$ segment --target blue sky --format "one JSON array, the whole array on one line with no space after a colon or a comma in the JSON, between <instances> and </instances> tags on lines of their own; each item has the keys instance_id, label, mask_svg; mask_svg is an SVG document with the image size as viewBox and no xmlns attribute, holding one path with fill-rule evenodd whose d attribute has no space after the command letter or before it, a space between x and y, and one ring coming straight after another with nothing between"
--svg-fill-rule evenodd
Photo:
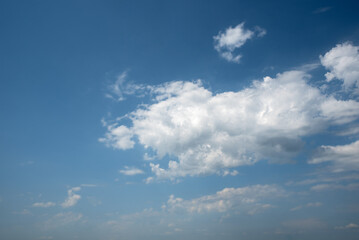
<instances>
[{"instance_id":1,"label":"blue sky","mask_svg":"<svg viewBox=\"0 0 359 240\"><path fill-rule=\"evenodd\" d=\"M359 230L359 22L357 1L317 1L0 1L0 111L0 239L184 239L358 239Z\"/></svg>"}]
</instances>

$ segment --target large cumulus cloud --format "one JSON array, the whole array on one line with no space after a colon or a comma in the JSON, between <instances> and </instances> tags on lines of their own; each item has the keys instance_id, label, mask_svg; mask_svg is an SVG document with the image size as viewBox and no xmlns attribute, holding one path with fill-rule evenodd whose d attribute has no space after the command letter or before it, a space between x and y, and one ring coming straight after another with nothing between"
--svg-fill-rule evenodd
<instances>
[{"instance_id":1,"label":"large cumulus cloud","mask_svg":"<svg viewBox=\"0 0 359 240\"><path fill-rule=\"evenodd\" d=\"M129 114L133 125L127 126L118 123L108 126L108 131L103 141L117 149L128 149L133 147L136 139L137 143L156 153L157 160L167 156L171 159L165 168L163 163L149 163L153 172L158 178L167 178L174 179L178 177L220 173L237 166L253 164L262 159L285 162L299 152L304 144L302 138L319 132L331 125L340 125L349 123L357 119L359 115L359 103L353 100L343 101L324 94L317 88L308 84L309 75L302 71L289 71L278 75L274 78L266 77L260 81L254 81L251 87L235 92L226 92L215 94L203 87L201 81L189 82L178 81L150 87L153 98L153 103L141 107Z\"/></svg>"}]
</instances>

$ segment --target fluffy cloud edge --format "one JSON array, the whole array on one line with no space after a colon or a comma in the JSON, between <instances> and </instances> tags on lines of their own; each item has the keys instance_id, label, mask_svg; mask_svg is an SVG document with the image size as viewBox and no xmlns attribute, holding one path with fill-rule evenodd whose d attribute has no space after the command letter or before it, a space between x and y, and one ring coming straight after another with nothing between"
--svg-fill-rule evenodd
<instances>
[{"instance_id":1,"label":"fluffy cloud edge","mask_svg":"<svg viewBox=\"0 0 359 240\"><path fill-rule=\"evenodd\" d=\"M219 54L223 58L229 62L239 63L242 56L239 54L234 55L234 51L239 48L243 46L247 41L255 37L255 36L260 37L264 36L266 34L266 30L257 26L252 30L246 29L244 26L244 21L234 27L229 27L223 32L220 31L217 35L213 37L215 44L214 48Z\"/></svg>"}]
</instances>

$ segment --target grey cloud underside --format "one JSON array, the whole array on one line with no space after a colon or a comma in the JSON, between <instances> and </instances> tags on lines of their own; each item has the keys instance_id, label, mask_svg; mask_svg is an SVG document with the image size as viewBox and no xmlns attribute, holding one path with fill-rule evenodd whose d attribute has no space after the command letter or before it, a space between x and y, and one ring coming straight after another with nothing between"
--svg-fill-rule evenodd
<instances>
[{"instance_id":1,"label":"grey cloud underside","mask_svg":"<svg viewBox=\"0 0 359 240\"><path fill-rule=\"evenodd\" d=\"M329 146L321 146L318 150L314 157L308 163L317 164L327 162L334 163L331 167L332 171L336 172L356 170L359 170L359 140L345 145Z\"/></svg>"},{"instance_id":2,"label":"grey cloud underside","mask_svg":"<svg viewBox=\"0 0 359 240\"><path fill-rule=\"evenodd\" d=\"M289 71L278 75L274 78L266 77L261 81L254 81L251 87L237 92L226 92L215 94L202 86L201 81L191 82L172 82L157 86L150 86L153 103L141 107L128 115L133 125L129 127L118 123L107 126L108 130L102 141L108 145L120 149L127 149L134 148L136 138L139 144L154 151L158 160L168 155L171 159L167 168L161 168L160 164L150 163L151 169L158 179L165 178L174 179L179 177L209 174L223 174L227 169L243 165L251 165L260 160L267 160L279 162L287 162L301 150L304 144L303 137L309 136L325 130L330 126L346 125L358 119L359 115L359 102L352 100L344 101L323 93L316 87L309 85L306 81L311 77L304 71Z\"/></svg>"}]
</instances>

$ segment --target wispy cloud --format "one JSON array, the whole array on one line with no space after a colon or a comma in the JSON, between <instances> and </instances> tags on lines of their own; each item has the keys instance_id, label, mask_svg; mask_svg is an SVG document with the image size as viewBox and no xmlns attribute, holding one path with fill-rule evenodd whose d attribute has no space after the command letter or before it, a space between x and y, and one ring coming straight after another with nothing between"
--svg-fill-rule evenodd
<instances>
[{"instance_id":1,"label":"wispy cloud","mask_svg":"<svg viewBox=\"0 0 359 240\"><path fill-rule=\"evenodd\" d=\"M79 222L83 217L84 216L80 213L66 212L62 212L53 216L46 221L42 224L42 228L43 228L46 230L61 228L67 225L72 225Z\"/></svg>"},{"instance_id":2,"label":"wispy cloud","mask_svg":"<svg viewBox=\"0 0 359 240\"><path fill-rule=\"evenodd\" d=\"M31 206L36 207L47 208L51 207L56 206L56 203L52 202L37 202L35 203Z\"/></svg>"},{"instance_id":3,"label":"wispy cloud","mask_svg":"<svg viewBox=\"0 0 359 240\"><path fill-rule=\"evenodd\" d=\"M125 166L124 169L118 171L122 174L129 176L138 175L138 174L142 174L144 173L143 170L139 169L135 167L131 167Z\"/></svg>"},{"instance_id":4,"label":"wispy cloud","mask_svg":"<svg viewBox=\"0 0 359 240\"><path fill-rule=\"evenodd\" d=\"M319 191L336 190L345 190L349 191L358 190L359 188L359 183L340 184L334 184L335 183L331 184L318 184L311 187L311 190L315 191Z\"/></svg>"},{"instance_id":5,"label":"wispy cloud","mask_svg":"<svg viewBox=\"0 0 359 240\"><path fill-rule=\"evenodd\" d=\"M267 203L261 203L260 200L267 200L274 197L282 197L285 195L285 191L279 187L274 185L256 185L240 188L226 188L212 195L203 196L195 199L185 200L181 198L176 198L172 194L164 207L169 211L176 211L183 210L190 213L206 213L211 212L244 211L251 215L261 210L266 209L273 206Z\"/></svg>"},{"instance_id":6,"label":"wispy cloud","mask_svg":"<svg viewBox=\"0 0 359 240\"><path fill-rule=\"evenodd\" d=\"M319 8L312 12L315 14L318 14L326 12L332 9L332 7L328 6L327 7L323 7Z\"/></svg>"},{"instance_id":7,"label":"wispy cloud","mask_svg":"<svg viewBox=\"0 0 359 240\"><path fill-rule=\"evenodd\" d=\"M338 226L334 228L340 230L351 229L359 229L359 225L354 223L350 223L344 226Z\"/></svg>"},{"instance_id":8,"label":"wispy cloud","mask_svg":"<svg viewBox=\"0 0 359 240\"><path fill-rule=\"evenodd\" d=\"M256 36L261 37L266 34L266 30L265 30L257 26L254 30L244 29L244 22L241 23L234 27L230 27L226 29L224 33L220 32L214 37L215 43L215 49L219 52L220 56L230 62L239 63L242 56L239 54L234 55L234 51L242 46L250 39Z\"/></svg>"},{"instance_id":9,"label":"wispy cloud","mask_svg":"<svg viewBox=\"0 0 359 240\"><path fill-rule=\"evenodd\" d=\"M332 169L336 172L345 171L359 170L359 140L352 143L346 145L330 146L326 146L324 145L319 148L317 154L308 162L312 164L317 164L327 162L333 163Z\"/></svg>"},{"instance_id":10,"label":"wispy cloud","mask_svg":"<svg viewBox=\"0 0 359 240\"><path fill-rule=\"evenodd\" d=\"M139 96L143 96L144 92L151 89L146 85L140 84L135 84L132 82L127 80L128 74L126 70L119 75L117 77L115 81L107 87L108 90L105 96L111 99L118 101L122 101L126 99L126 96L133 95Z\"/></svg>"},{"instance_id":11,"label":"wispy cloud","mask_svg":"<svg viewBox=\"0 0 359 240\"><path fill-rule=\"evenodd\" d=\"M290 211L296 211L300 210L304 208L317 207L323 206L322 205L322 203L320 202L311 202L309 203L305 204L307 205L300 205L290 209Z\"/></svg>"}]
</instances>

